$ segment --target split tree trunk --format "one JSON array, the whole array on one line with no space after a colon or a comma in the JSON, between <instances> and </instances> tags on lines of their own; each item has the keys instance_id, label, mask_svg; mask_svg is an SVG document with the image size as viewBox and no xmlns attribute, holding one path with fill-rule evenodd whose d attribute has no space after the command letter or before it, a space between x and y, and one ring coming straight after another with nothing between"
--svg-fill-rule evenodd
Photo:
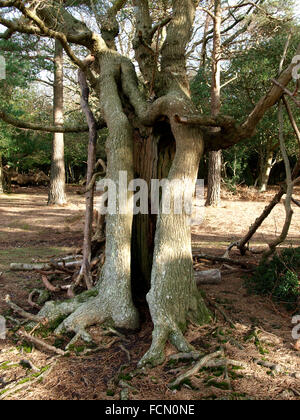
<instances>
[{"instance_id":1,"label":"split tree trunk","mask_svg":"<svg viewBox=\"0 0 300 420\"><path fill-rule=\"evenodd\" d=\"M54 133L52 149L51 171L50 180L50 186L48 198L48 205L64 205L67 201L65 191L65 172L64 149L64 133ZM54 114L54 125L59 126L63 126L64 122L63 108L64 102L63 94L64 96L63 77L63 49L60 41L55 40L55 63L54 86L53 112Z\"/></svg>"},{"instance_id":2,"label":"split tree trunk","mask_svg":"<svg viewBox=\"0 0 300 420\"><path fill-rule=\"evenodd\" d=\"M222 15L221 0L215 0L214 15L215 15L214 22L214 36L213 43L212 66L212 77L211 100L211 114L215 117L220 113L221 105L221 101L220 97L221 93L221 68L220 64L221 54L221 25ZM206 206L219 206L221 199L221 180L222 158L222 150L217 151L213 151L209 153L208 187Z\"/></svg>"}]
</instances>

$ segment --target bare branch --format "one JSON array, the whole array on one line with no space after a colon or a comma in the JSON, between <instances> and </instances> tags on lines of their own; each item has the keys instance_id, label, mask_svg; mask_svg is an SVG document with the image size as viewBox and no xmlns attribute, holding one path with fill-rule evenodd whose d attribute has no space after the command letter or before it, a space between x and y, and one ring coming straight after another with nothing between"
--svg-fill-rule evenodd
<instances>
[{"instance_id":1,"label":"bare branch","mask_svg":"<svg viewBox=\"0 0 300 420\"><path fill-rule=\"evenodd\" d=\"M35 123L31 123L26 121L20 120L8 114L4 111L0 109L0 119L9 124L17 128L28 130L31 130L45 132L76 133L86 132L89 130L87 126L83 124L79 126L69 127L65 127L49 126ZM102 122L99 123L99 128L102 127Z\"/></svg>"},{"instance_id":2,"label":"bare branch","mask_svg":"<svg viewBox=\"0 0 300 420\"><path fill-rule=\"evenodd\" d=\"M292 99L297 106L298 107L300 107L300 102L295 98L293 93L279 82L277 80L273 79L270 80L277 86L281 88L284 92L285 93Z\"/></svg>"}]
</instances>

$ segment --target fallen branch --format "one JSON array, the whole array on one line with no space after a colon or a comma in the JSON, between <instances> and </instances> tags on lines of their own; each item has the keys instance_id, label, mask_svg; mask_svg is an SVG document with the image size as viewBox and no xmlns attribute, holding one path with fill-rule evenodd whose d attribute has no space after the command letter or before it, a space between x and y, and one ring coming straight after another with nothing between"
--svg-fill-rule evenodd
<instances>
[{"instance_id":1,"label":"fallen branch","mask_svg":"<svg viewBox=\"0 0 300 420\"><path fill-rule=\"evenodd\" d=\"M217 285L221 283L221 274L220 270L216 269L211 270L199 271L194 271L194 275L196 283L197 286L210 284L211 285Z\"/></svg>"},{"instance_id":2,"label":"fallen branch","mask_svg":"<svg viewBox=\"0 0 300 420\"><path fill-rule=\"evenodd\" d=\"M243 268L247 269L251 269L251 270L255 269L255 266L251 264L246 263L241 261L234 260L227 258L217 256L213 256L197 253L200 251L194 250L193 253L193 257L204 260L208 260L209 261L227 263L225 264L240 266Z\"/></svg>"},{"instance_id":3,"label":"fallen branch","mask_svg":"<svg viewBox=\"0 0 300 420\"><path fill-rule=\"evenodd\" d=\"M30 342L51 352L53 352L59 355L64 356L68 353L56 347L55 347L48 344L42 340L30 335L23 331L19 331L18 334Z\"/></svg>"},{"instance_id":4,"label":"fallen branch","mask_svg":"<svg viewBox=\"0 0 300 420\"><path fill-rule=\"evenodd\" d=\"M64 262L55 263L57 264L52 263L48 263L42 264L38 263L34 264L14 263L10 263L10 270L15 271L26 271L47 270L51 270L54 266L54 268L58 268L58 267L64 270L64 268L73 268L81 266L82 262L83 261L71 261L73 262L62 263Z\"/></svg>"}]
</instances>

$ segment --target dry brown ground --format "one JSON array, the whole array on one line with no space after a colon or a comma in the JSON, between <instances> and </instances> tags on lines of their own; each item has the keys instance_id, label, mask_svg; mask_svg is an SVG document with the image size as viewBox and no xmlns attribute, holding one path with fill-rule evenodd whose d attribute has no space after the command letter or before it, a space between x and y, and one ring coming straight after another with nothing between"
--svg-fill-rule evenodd
<instances>
[{"instance_id":1,"label":"dry brown ground","mask_svg":"<svg viewBox=\"0 0 300 420\"><path fill-rule=\"evenodd\" d=\"M94 327L90 330L97 344L113 344L108 348L89 356L56 357L36 348L27 354L22 342L13 341L14 335L10 333L8 339L0 342L0 396L5 383L22 381L31 374L17 364L23 359L29 360L40 368L51 365L53 369L44 379L31 383L17 393L11 395L6 399L119 399L120 387L114 385L114 380L123 365L127 365L122 371L123 378L130 384L129 394L131 399L177 400L182 399L192 400L221 398L230 399L248 398L252 399L300 399L300 382L286 373L300 372L300 353L293 349L291 314L281 307L276 307L267 299L248 295L243 287L244 272L239 271L224 275L221 286L203 286L207 297L221 305L237 326L233 330L217 312L214 325L201 328L191 325L186 335L188 340L203 354L211 352L220 344L215 333L218 327L226 342L224 346L228 357L246 363L246 369L233 371L231 380L232 390L223 390L215 386L207 386L206 381L213 373L204 370L179 390L170 390L167 385L176 377L175 368L182 372L190 366L181 362L174 366L167 363L154 369L147 369L129 381L129 374L135 372L137 362L150 345L152 327L147 313L142 309L142 331L124 338L115 338L104 334L101 328ZM21 306L28 309L27 297L30 290L41 285L39 275L28 273L11 273L9 269L10 262L27 262L46 259L52 256L72 253L81 244L84 208L84 197L75 193L79 188L69 188L70 204L63 208L46 206L46 191L42 189L19 189L12 194L0 197L0 273L0 313L7 313L7 308L2 299L7 293ZM205 221L199 226L193 226L193 244L206 252L222 254L229 242L238 238L260 213L274 192L270 192L258 197L256 193L247 189L240 189L236 197L224 191L222 208L206 209ZM261 246L279 231L284 218L283 206L279 205L254 238L253 246ZM295 214L288 242L299 246L300 209L295 207ZM258 366L253 359L265 360L284 366L284 373L273 375L267 368ZM253 340L245 341L254 324L259 327L261 344L266 353L262 355ZM254 262L258 257L248 256L245 261ZM174 348L167 346L167 355L174 353ZM243 350L236 347L236 342L242 344ZM231 257L240 258L234 250ZM124 349L130 352L130 363ZM53 342L55 338L49 337L47 342ZM203 268L209 268L210 264L203 264ZM213 377L217 382L222 380L217 377Z\"/></svg>"}]
</instances>

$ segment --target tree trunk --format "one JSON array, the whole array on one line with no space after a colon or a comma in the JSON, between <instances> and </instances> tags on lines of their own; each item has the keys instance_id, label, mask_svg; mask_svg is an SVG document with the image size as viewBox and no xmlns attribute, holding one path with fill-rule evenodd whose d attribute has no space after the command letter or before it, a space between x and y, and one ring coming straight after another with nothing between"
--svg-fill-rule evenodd
<instances>
[{"instance_id":1,"label":"tree trunk","mask_svg":"<svg viewBox=\"0 0 300 420\"><path fill-rule=\"evenodd\" d=\"M200 131L196 128L184 127L172 122L172 130L176 143L176 153L168 177L169 182L182 181L172 185L170 189L171 205L171 214L165 214L161 211L157 221L153 262L151 278L151 288L147 298L154 327L152 345L140 362L140 366L149 363L153 365L161 363L164 359L164 348L168 339L179 351L186 352L191 350L191 346L185 340L183 334L186 328L188 320L201 324L209 321L210 315L197 289L194 277L191 242L191 233L190 218L184 211L180 214L175 214L174 208L175 198L187 194L191 202L197 177L199 164L203 151L203 142ZM162 202L166 199L165 191L162 193Z\"/></svg>"},{"instance_id":2,"label":"tree trunk","mask_svg":"<svg viewBox=\"0 0 300 420\"><path fill-rule=\"evenodd\" d=\"M266 192L269 180L270 175L273 165L273 158L274 154L273 150L267 150L266 156L263 166L262 164L262 169L260 177L260 186L259 191L262 192Z\"/></svg>"},{"instance_id":3,"label":"tree trunk","mask_svg":"<svg viewBox=\"0 0 300 420\"><path fill-rule=\"evenodd\" d=\"M52 149L51 171L50 182L50 186L48 198L48 205L64 205L67 201L65 193L65 173L64 150L64 133L54 133ZM53 112L54 114L54 125L59 126L63 126L64 122L63 105L63 99L64 90L63 83L63 49L60 41L56 40L55 43L55 63L54 86Z\"/></svg>"},{"instance_id":4,"label":"tree trunk","mask_svg":"<svg viewBox=\"0 0 300 420\"><path fill-rule=\"evenodd\" d=\"M222 158L222 154L221 150L219 151L214 151L209 153L209 163L208 184L208 188L207 195L206 206L219 206L221 199L221 180Z\"/></svg>"},{"instance_id":5,"label":"tree trunk","mask_svg":"<svg viewBox=\"0 0 300 420\"><path fill-rule=\"evenodd\" d=\"M141 361L140 366L149 363L156 365L164 360L164 348L168 340L180 351L192 350L183 335L189 321L199 324L205 324L212 318L197 288L194 276L191 241L191 215L181 207L182 213L175 212L175 201L187 195L187 205L191 208L200 160L204 149L203 131L197 126L186 126L177 121L178 115L193 115L196 111L190 98L185 61L186 46L192 34L192 27L196 6L194 0L174 0L174 12L162 49L161 72L165 72L157 89L155 76L160 79L160 74L149 69L154 91L161 89L161 101L153 102L154 117L148 123L148 108L153 108L141 95L133 64L116 52L108 49L102 50L102 46L95 47L94 56L100 74L97 80L102 114L107 125L109 134L107 140L107 182L116 187L115 210L111 208L106 217L106 231L105 262L95 291L90 291L91 295L89 299L84 295L84 303L77 298L60 304L48 303L40 312L38 318L52 319L62 316L67 316L55 333L76 332L73 341L80 337L88 342L92 339L84 329L91 325L108 321L118 329L135 330L139 325L139 315L133 301L132 288L136 291L131 275L132 266L138 260L146 279L151 268L151 287L146 297L154 326L152 346ZM127 191L128 183L135 177L134 162L140 175L147 180L156 173L158 178L166 177L171 184L170 189L162 188L160 209L154 230L152 215L138 223L136 239L132 241L133 209L132 193ZM133 152L136 134L144 138L138 149L136 159ZM151 241L155 230L153 258L151 258L151 244L146 250L145 239ZM163 205L168 197L170 191L170 212L163 211ZM157 134L159 140L157 144L146 139ZM137 243L143 247L137 250ZM155 103L159 104L157 113ZM124 172L127 178L123 180Z\"/></svg>"},{"instance_id":6,"label":"tree trunk","mask_svg":"<svg viewBox=\"0 0 300 420\"><path fill-rule=\"evenodd\" d=\"M41 317L56 318L61 315L71 315L57 328L56 333L60 334L64 331L72 331L76 333L75 340L80 337L86 341L91 341L91 337L85 332L85 327L98 323L109 321L117 328L128 330L136 330L139 325L139 315L133 303L131 288L131 241L133 217L131 194L127 194L128 183L134 178L133 163L133 130L125 113L118 92L117 78L120 68L118 58L114 53L108 53L99 57L99 64L103 70L100 76L100 101L109 132L106 145L107 151L107 179L113 182L116 187L115 210L107 213L106 218L106 238L105 261L99 281L96 287L98 294L83 304L69 305L46 305L40 313ZM127 179L119 178L126 175Z\"/></svg>"},{"instance_id":7,"label":"tree trunk","mask_svg":"<svg viewBox=\"0 0 300 420\"><path fill-rule=\"evenodd\" d=\"M221 105L220 92L221 94L221 68L220 64L221 54L221 23L222 17L221 0L215 0L214 15L215 15L214 24L213 55L212 53L212 78L211 101L211 114L215 117L220 113ZM222 150L209 152L208 188L206 206L219 206L221 199L221 180L222 158Z\"/></svg>"},{"instance_id":8,"label":"tree trunk","mask_svg":"<svg viewBox=\"0 0 300 420\"><path fill-rule=\"evenodd\" d=\"M4 192L4 172L2 162L2 156L0 153L0 194L3 194Z\"/></svg>"},{"instance_id":9,"label":"tree trunk","mask_svg":"<svg viewBox=\"0 0 300 420\"><path fill-rule=\"evenodd\" d=\"M87 175L87 179L86 183L87 187L86 194L86 202L85 225L84 230L83 253L83 263L76 283L79 283L83 277L84 278L87 288L91 290L93 283L90 267L91 260L92 228L93 220L94 198L95 185L90 185L93 177L96 161L96 150L98 137L96 120L89 106L89 96L90 92L84 72L80 69L78 72L78 79L81 90L81 106L86 118L89 128L88 156Z\"/></svg>"}]
</instances>

